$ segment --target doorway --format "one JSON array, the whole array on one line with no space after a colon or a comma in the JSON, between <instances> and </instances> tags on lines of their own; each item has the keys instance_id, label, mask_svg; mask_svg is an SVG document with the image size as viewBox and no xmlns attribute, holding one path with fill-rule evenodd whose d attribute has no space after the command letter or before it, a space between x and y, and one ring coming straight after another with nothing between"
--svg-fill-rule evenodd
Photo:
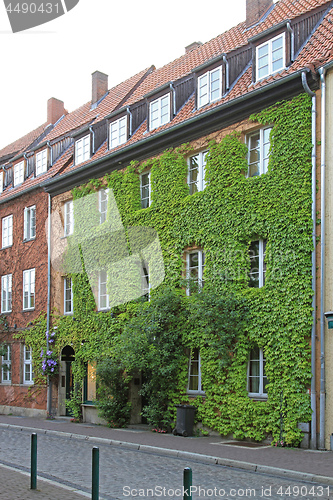
<instances>
[{"instance_id":1,"label":"doorway","mask_svg":"<svg viewBox=\"0 0 333 500\"><path fill-rule=\"evenodd\" d=\"M63 348L61 353L60 370L60 376L59 399L59 411L60 415L72 416L70 409L66 405L66 401L70 400L71 395L73 390L73 381L72 362L75 361L75 353L73 347L68 345Z\"/></svg>"}]
</instances>

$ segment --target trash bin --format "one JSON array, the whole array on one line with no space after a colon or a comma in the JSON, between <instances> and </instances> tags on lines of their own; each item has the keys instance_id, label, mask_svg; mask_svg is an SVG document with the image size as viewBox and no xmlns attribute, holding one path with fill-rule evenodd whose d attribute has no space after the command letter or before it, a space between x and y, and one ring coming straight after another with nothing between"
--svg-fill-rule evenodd
<instances>
[{"instance_id":1,"label":"trash bin","mask_svg":"<svg viewBox=\"0 0 333 500\"><path fill-rule=\"evenodd\" d=\"M180 435L185 437L193 435L193 429L195 413L197 409L195 406L189 405L175 405L177 409L177 413L176 426L172 433L175 435Z\"/></svg>"}]
</instances>

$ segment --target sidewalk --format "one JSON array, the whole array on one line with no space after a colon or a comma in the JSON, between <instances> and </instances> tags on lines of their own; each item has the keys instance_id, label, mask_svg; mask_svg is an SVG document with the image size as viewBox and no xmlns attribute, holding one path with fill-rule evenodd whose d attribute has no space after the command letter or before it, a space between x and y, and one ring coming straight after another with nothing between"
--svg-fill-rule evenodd
<instances>
[{"instance_id":1,"label":"sidewalk","mask_svg":"<svg viewBox=\"0 0 333 500\"><path fill-rule=\"evenodd\" d=\"M320 483L333 485L333 452L329 451L325 452L299 449L278 448L228 440L222 438L218 436L198 437L184 437L167 434L153 433L145 426L123 429L111 429L107 427L86 423L78 424L72 423L69 418L61 417L51 420L39 418L20 417L0 415L0 428L9 428L24 431L60 435L69 439L83 439L88 440L93 444L103 443L113 446L121 446L143 451L180 457L207 463L214 463L298 480L315 481ZM18 487L25 488L25 494L16 498L35 498L36 493L29 490L29 481L27 477L15 472L4 469L0 466L0 476L6 481L2 484L13 482ZM83 498L79 493L63 489L63 493L55 491L55 497L51 490L47 494L47 498L60 500L64 498L71 500ZM56 488L56 486L49 485L43 481L40 488ZM16 500L15 496L6 497L2 491L0 498L5 499Z\"/></svg>"},{"instance_id":2,"label":"sidewalk","mask_svg":"<svg viewBox=\"0 0 333 500\"><path fill-rule=\"evenodd\" d=\"M65 486L60 487L55 483L38 478L37 489L32 491L30 488L30 475L26 473L18 471L0 464L0 478L2 487L0 493L0 500L34 500L38 499L59 500L82 500L85 498L89 498L92 496L77 493L72 489Z\"/></svg>"}]
</instances>

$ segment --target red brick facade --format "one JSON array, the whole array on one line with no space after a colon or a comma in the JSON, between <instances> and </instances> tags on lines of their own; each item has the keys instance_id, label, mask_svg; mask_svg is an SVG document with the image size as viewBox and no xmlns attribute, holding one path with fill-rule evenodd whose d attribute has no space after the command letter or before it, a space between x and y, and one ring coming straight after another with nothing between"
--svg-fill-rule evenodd
<instances>
[{"instance_id":1,"label":"red brick facade","mask_svg":"<svg viewBox=\"0 0 333 500\"><path fill-rule=\"evenodd\" d=\"M12 407L23 407L34 408L42 410L46 410L46 387L35 387L24 383L23 371L24 367L23 360L23 343L13 337L16 333L25 328L43 311L47 310L47 241L45 227L48 211L48 196L40 188L0 205L1 236L2 232L3 217L13 215L13 243L10 247L0 249L0 276L12 274L12 310L2 314L2 318L8 326L1 325L0 334L0 344L6 343L11 346L11 365L12 369L10 385L1 378L0 389L0 404ZM23 270L35 269L35 308L30 310L23 310ZM24 241L24 208L36 206L36 235L33 239Z\"/></svg>"}]
</instances>

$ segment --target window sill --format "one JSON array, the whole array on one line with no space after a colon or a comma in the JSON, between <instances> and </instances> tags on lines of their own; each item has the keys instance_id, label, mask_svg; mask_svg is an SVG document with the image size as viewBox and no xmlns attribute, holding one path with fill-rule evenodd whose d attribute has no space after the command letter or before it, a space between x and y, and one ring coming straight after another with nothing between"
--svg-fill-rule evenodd
<instances>
[{"instance_id":1,"label":"window sill","mask_svg":"<svg viewBox=\"0 0 333 500\"><path fill-rule=\"evenodd\" d=\"M4 250L12 247L13 245L12 243L11 245L5 246L0 249L3 250Z\"/></svg>"},{"instance_id":2,"label":"window sill","mask_svg":"<svg viewBox=\"0 0 333 500\"><path fill-rule=\"evenodd\" d=\"M23 314L25 312L30 312L35 310L35 307L31 308L22 309Z\"/></svg>"},{"instance_id":3,"label":"window sill","mask_svg":"<svg viewBox=\"0 0 333 500\"><path fill-rule=\"evenodd\" d=\"M268 395L264 394L266 395L252 394L248 394L249 398L256 401L267 401L268 397Z\"/></svg>"},{"instance_id":4,"label":"window sill","mask_svg":"<svg viewBox=\"0 0 333 500\"><path fill-rule=\"evenodd\" d=\"M28 242L33 241L37 238L35 237L27 239L23 239L23 243L27 243Z\"/></svg>"}]
</instances>

